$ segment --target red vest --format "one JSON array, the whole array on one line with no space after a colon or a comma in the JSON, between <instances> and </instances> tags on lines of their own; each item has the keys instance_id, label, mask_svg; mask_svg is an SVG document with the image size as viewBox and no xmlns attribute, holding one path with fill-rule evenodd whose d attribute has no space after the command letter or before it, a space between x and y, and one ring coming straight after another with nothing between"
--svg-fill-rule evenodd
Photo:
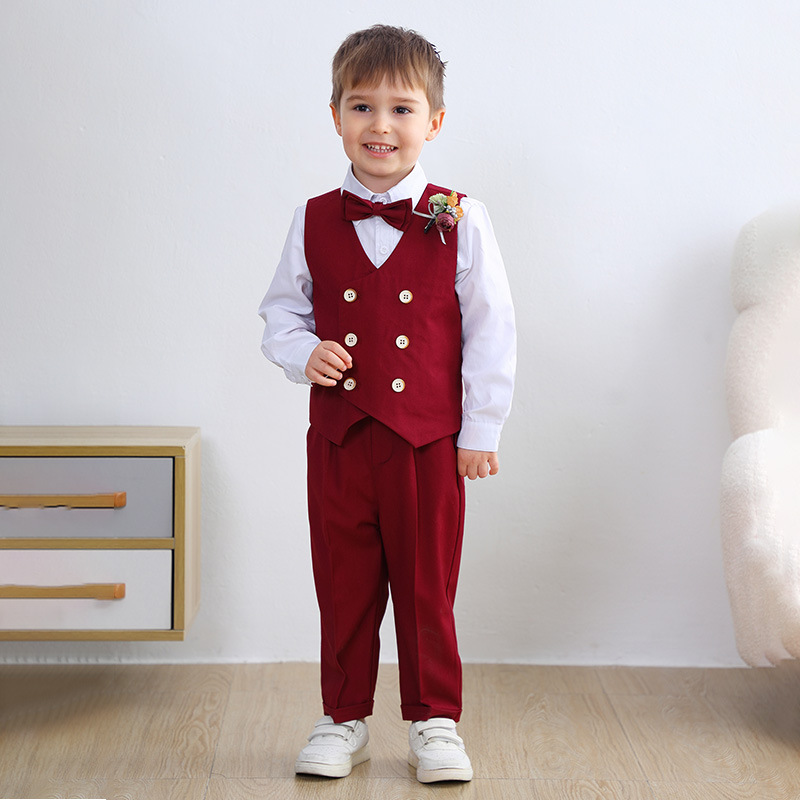
<instances>
[{"instance_id":1,"label":"red vest","mask_svg":"<svg viewBox=\"0 0 800 800\"><path fill-rule=\"evenodd\" d=\"M365 255L352 222L343 219L339 189L307 201L305 224L305 254L313 282L313 302L317 337L338 342L352 355L353 365L336 387L311 386L310 424L329 441L341 445L348 428L368 415L389 427L417 448L460 430L462 407L461 358L461 316L455 286L457 251L457 228L446 234L443 245L436 229L424 234L426 220L416 215L393 252L379 269ZM427 214L428 196L448 190L428 184L417 209Z\"/></svg>"}]
</instances>

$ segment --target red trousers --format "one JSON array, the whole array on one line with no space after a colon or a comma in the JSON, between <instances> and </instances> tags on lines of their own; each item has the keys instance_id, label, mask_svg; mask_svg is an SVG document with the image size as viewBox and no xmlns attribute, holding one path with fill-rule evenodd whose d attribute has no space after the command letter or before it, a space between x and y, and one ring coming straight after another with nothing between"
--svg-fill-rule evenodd
<instances>
[{"instance_id":1,"label":"red trousers","mask_svg":"<svg viewBox=\"0 0 800 800\"><path fill-rule=\"evenodd\" d=\"M457 473L455 436L450 436L416 449L384 425L370 418L353 425L341 446L333 445L312 428L308 434L308 496L313 570L321 619L321 680L324 711L338 723L371 715L379 661L379 630L391 588L397 638L402 716L405 720L416 721L442 716L458 721L461 711L461 665L457 645L453 610L461 553L464 517L464 483Z\"/></svg>"}]
</instances>

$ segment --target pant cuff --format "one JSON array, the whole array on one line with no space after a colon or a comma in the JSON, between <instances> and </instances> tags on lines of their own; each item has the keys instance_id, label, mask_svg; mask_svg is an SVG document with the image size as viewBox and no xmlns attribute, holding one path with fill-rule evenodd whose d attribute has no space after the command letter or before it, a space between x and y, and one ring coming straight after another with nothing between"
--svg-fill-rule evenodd
<instances>
[{"instance_id":1,"label":"pant cuff","mask_svg":"<svg viewBox=\"0 0 800 800\"><path fill-rule=\"evenodd\" d=\"M338 724L357 719L361 719L371 715L373 712L374 701L341 708L332 708L323 703L323 709L325 714L332 717L334 722Z\"/></svg>"},{"instance_id":2,"label":"pant cuff","mask_svg":"<svg viewBox=\"0 0 800 800\"><path fill-rule=\"evenodd\" d=\"M439 717L449 718L456 722L460 720L462 709L437 707L439 708L434 708L427 706L419 706L401 705L402 717L404 720L413 722L422 721L426 721L432 718Z\"/></svg>"}]
</instances>

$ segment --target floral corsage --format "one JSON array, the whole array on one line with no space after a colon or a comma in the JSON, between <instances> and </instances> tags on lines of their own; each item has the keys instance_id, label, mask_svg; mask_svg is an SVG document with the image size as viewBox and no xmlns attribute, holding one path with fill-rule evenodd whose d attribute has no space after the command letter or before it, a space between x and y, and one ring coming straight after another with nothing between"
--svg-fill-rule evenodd
<instances>
[{"instance_id":1,"label":"floral corsage","mask_svg":"<svg viewBox=\"0 0 800 800\"><path fill-rule=\"evenodd\" d=\"M453 191L449 196L442 193L431 195L428 200L428 215L417 211L413 212L430 220L423 231L427 234L434 225L440 235L442 243L446 244L444 234L454 229L456 225L463 216L463 210L459 204L457 192Z\"/></svg>"}]
</instances>

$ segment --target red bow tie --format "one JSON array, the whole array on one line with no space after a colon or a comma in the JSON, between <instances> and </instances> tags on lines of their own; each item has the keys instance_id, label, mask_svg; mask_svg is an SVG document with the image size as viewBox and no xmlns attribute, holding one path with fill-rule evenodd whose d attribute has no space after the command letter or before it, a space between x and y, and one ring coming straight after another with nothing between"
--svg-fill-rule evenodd
<instances>
[{"instance_id":1,"label":"red bow tie","mask_svg":"<svg viewBox=\"0 0 800 800\"><path fill-rule=\"evenodd\" d=\"M402 231L406 230L412 219L412 207L410 199L401 200L390 203L374 203L345 190L342 194L342 204L344 219L349 220L359 220L374 216L379 216L392 226Z\"/></svg>"}]
</instances>

